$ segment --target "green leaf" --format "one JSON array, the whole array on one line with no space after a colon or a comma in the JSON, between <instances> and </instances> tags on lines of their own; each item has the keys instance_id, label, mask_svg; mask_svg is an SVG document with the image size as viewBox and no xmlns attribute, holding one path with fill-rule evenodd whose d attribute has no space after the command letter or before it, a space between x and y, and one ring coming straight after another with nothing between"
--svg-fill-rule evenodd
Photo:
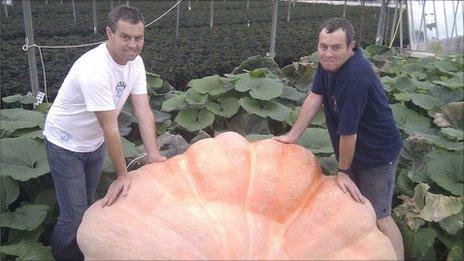
<instances>
[{"instance_id":1,"label":"green leaf","mask_svg":"<svg viewBox=\"0 0 464 261\"><path fill-rule=\"evenodd\" d=\"M413 197L414 188L415 184L412 181L408 176L408 170L404 169L400 169L400 173L398 174L397 181L396 185L397 185L398 194L403 194L409 197Z\"/></svg>"},{"instance_id":2,"label":"green leaf","mask_svg":"<svg viewBox=\"0 0 464 261\"><path fill-rule=\"evenodd\" d=\"M411 99L408 93L404 93L400 92L402 93L397 93L393 94L394 99L401 102L407 102L411 100Z\"/></svg>"},{"instance_id":3,"label":"green leaf","mask_svg":"<svg viewBox=\"0 0 464 261\"><path fill-rule=\"evenodd\" d=\"M249 97L244 97L239 100L240 105L249 113L255 114L264 118L269 117L275 120L280 121L286 121L290 117L291 109L277 102L271 101L261 101L255 100Z\"/></svg>"},{"instance_id":4,"label":"green leaf","mask_svg":"<svg viewBox=\"0 0 464 261\"><path fill-rule=\"evenodd\" d=\"M463 202L462 198L444 196L440 194L434 194L427 191L425 199L426 204L424 208L420 212L418 217L430 222L434 221L437 222L442 220L455 214L460 213L463 207Z\"/></svg>"},{"instance_id":5,"label":"green leaf","mask_svg":"<svg viewBox=\"0 0 464 261\"><path fill-rule=\"evenodd\" d=\"M41 176L51 171L50 170L46 156L45 149L43 143L29 138L19 137L20 138L0 139L0 168L1 170L0 175L5 176L9 176L17 180L24 181Z\"/></svg>"},{"instance_id":6,"label":"green leaf","mask_svg":"<svg viewBox=\"0 0 464 261\"><path fill-rule=\"evenodd\" d=\"M439 131L443 134L448 138L452 140L460 141L464 140L464 132L461 130L460 130L453 128L443 128Z\"/></svg>"},{"instance_id":7,"label":"green leaf","mask_svg":"<svg viewBox=\"0 0 464 261\"><path fill-rule=\"evenodd\" d=\"M418 87L415 81L407 77L399 77L394 84L394 87L399 90L405 93L413 93L417 88Z\"/></svg>"},{"instance_id":8,"label":"green leaf","mask_svg":"<svg viewBox=\"0 0 464 261\"><path fill-rule=\"evenodd\" d=\"M333 150L330 138L327 129L317 128L307 128L302 135L298 140L297 143L309 149L314 153L324 153L326 154L333 153Z\"/></svg>"},{"instance_id":9,"label":"green leaf","mask_svg":"<svg viewBox=\"0 0 464 261\"><path fill-rule=\"evenodd\" d=\"M45 247L40 243L28 242L24 240L15 245L1 246L0 248L0 252L3 253L14 256L18 256L16 260L53 260L52 252L50 247Z\"/></svg>"},{"instance_id":10,"label":"green leaf","mask_svg":"<svg viewBox=\"0 0 464 261\"><path fill-rule=\"evenodd\" d=\"M157 137L157 143L160 148L160 151L161 155L166 156L164 157L170 158L176 155L181 154L185 152L189 146L189 145L185 139L180 135L173 135L168 132L165 132Z\"/></svg>"},{"instance_id":11,"label":"green leaf","mask_svg":"<svg viewBox=\"0 0 464 261\"><path fill-rule=\"evenodd\" d=\"M8 211L8 207L18 198L19 194L19 187L16 181L10 177L1 175L3 176L0 176L1 185L0 183L1 195L1 211Z\"/></svg>"},{"instance_id":12,"label":"green leaf","mask_svg":"<svg viewBox=\"0 0 464 261\"><path fill-rule=\"evenodd\" d=\"M7 212L1 214L1 227L8 227L16 229L23 230L31 231L37 228L44 220L46 216L49 206L45 205L27 205L17 209L13 212Z\"/></svg>"},{"instance_id":13,"label":"green leaf","mask_svg":"<svg viewBox=\"0 0 464 261\"><path fill-rule=\"evenodd\" d=\"M449 74L449 73L458 71L460 69L450 61L441 59L434 62L433 64L436 68L442 72Z\"/></svg>"},{"instance_id":14,"label":"green leaf","mask_svg":"<svg viewBox=\"0 0 464 261\"><path fill-rule=\"evenodd\" d=\"M160 75L152 73L146 72L147 84L148 89L156 90L155 91L163 86L163 82L165 82L161 79Z\"/></svg>"},{"instance_id":15,"label":"green leaf","mask_svg":"<svg viewBox=\"0 0 464 261\"><path fill-rule=\"evenodd\" d=\"M436 86L433 87L429 89L429 91L433 97L435 97L441 101L444 104L452 102L458 102L463 100L464 98L464 89L461 89L453 90L436 85Z\"/></svg>"},{"instance_id":16,"label":"green leaf","mask_svg":"<svg viewBox=\"0 0 464 261\"><path fill-rule=\"evenodd\" d=\"M454 214L440 221L439 222L440 227L447 233L451 235L461 235L463 234L458 232L461 232L463 228L463 224L464 216L463 211L458 212L460 213Z\"/></svg>"},{"instance_id":17,"label":"green leaf","mask_svg":"<svg viewBox=\"0 0 464 261\"><path fill-rule=\"evenodd\" d=\"M430 120L429 118L420 115L416 112L407 108L407 107L399 103L397 103L389 106L392 110L395 121L398 123L400 129L405 130L418 127L421 128L425 127L426 128L430 126L431 125Z\"/></svg>"},{"instance_id":18,"label":"green leaf","mask_svg":"<svg viewBox=\"0 0 464 261\"><path fill-rule=\"evenodd\" d=\"M438 107L442 106L442 103L436 98L429 95L416 93L409 93L408 95L411 99L414 104L429 111L434 111L438 109Z\"/></svg>"},{"instance_id":19,"label":"green leaf","mask_svg":"<svg viewBox=\"0 0 464 261\"><path fill-rule=\"evenodd\" d=\"M401 158L405 163L406 167L407 165L410 170L417 169L421 169L425 165L426 159L427 154L432 150L432 144L431 140L420 136L416 134L413 135L411 135L404 141L402 149L400 153Z\"/></svg>"},{"instance_id":20,"label":"green leaf","mask_svg":"<svg viewBox=\"0 0 464 261\"><path fill-rule=\"evenodd\" d=\"M262 140L269 139L273 137L273 135L269 134L250 134L246 136L246 139L250 142L252 142Z\"/></svg>"},{"instance_id":21,"label":"green leaf","mask_svg":"<svg viewBox=\"0 0 464 261\"><path fill-rule=\"evenodd\" d=\"M171 111L184 109L186 106L187 105L185 101L187 97L186 93L181 94L177 95L176 95L170 98L163 102L161 110L164 111L169 112Z\"/></svg>"},{"instance_id":22,"label":"green leaf","mask_svg":"<svg viewBox=\"0 0 464 261\"><path fill-rule=\"evenodd\" d=\"M333 154L329 157L321 157L319 160L319 161L321 168L326 175L337 175L338 169L338 162L337 162L334 154Z\"/></svg>"},{"instance_id":23,"label":"green leaf","mask_svg":"<svg viewBox=\"0 0 464 261\"><path fill-rule=\"evenodd\" d=\"M137 149L137 148L134 143L131 142L123 137L122 137L121 141L123 146L123 150L125 158L132 158L137 156L142 152ZM102 171L107 173L111 173L115 172L114 167L111 160L108 155L106 152Z\"/></svg>"},{"instance_id":24,"label":"green leaf","mask_svg":"<svg viewBox=\"0 0 464 261\"><path fill-rule=\"evenodd\" d=\"M226 92L226 89L224 84L221 80L220 76L216 75L211 75L213 76L208 76L200 79L196 79L192 80L188 83L188 87L189 86L196 91L201 94L208 94L213 95L213 96L222 94Z\"/></svg>"},{"instance_id":25,"label":"green leaf","mask_svg":"<svg viewBox=\"0 0 464 261\"><path fill-rule=\"evenodd\" d=\"M240 106L240 105L237 99L232 97L228 97L224 99L221 99L220 104L218 104L214 102L209 102L206 104L206 108L211 111L215 114L224 117L229 118L236 114L237 113Z\"/></svg>"},{"instance_id":26,"label":"green leaf","mask_svg":"<svg viewBox=\"0 0 464 261\"><path fill-rule=\"evenodd\" d=\"M283 88L283 92L281 96L283 98L285 98L300 104L303 102L307 95L304 93L300 92L296 89L292 87L288 86L285 85Z\"/></svg>"},{"instance_id":27,"label":"green leaf","mask_svg":"<svg viewBox=\"0 0 464 261\"><path fill-rule=\"evenodd\" d=\"M445 125L441 125L437 124L438 126L443 127L448 127L452 126L456 127L460 129L464 129L464 102L453 102L448 104L447 104L441 108L441 113L437 115L443 118L441 119L444 120Z\"/></svg>"},{"instance_id":28,"label":"green leaf","mask_svg":"<svg viewBox=\"0 0 464 261\"><path fill-rule=\"evenodd\" d=\"M449 252L447 256L447 261L456 260L463 260L464 258L464 252L462 247L453 247Z\"/></svg>"},{"instance_id":29,"label":"green leaf","mask_svg":"<svg viewBox=\"0 0 464 261\"><path fill-rule=\"evenodd\" d=\"M281 80L268 76L259 78L253 77L249 72L244 74L236 75L237 79L235 82L235 89L241 92L245 92L249 91L250 96L256 99L265 100L270 100L277 97L281 96L283 92L283 84Z\"/></svg>"},{"instance_id":30,"label":"green leaf","mask_svg":"<svg viewBox=\"0 0 464 261\"><path fill-rule=\"evenodd\" d=\"M34 243L38 241L41 235L44 231L44 227L42 226L38 226L37 228L31 231L12 229L10 227L8 234L8 240L7 245L11 245L16 244L23 240L29 242Z\"/></svg>"},{"instance_id":31,"label":"green leaf","mask_svg":"<svg viewBox=\"0 0 464 261\"><path fill-rule=\"evenodd\" d=\"M396 79L388 76L384 76L380 78L382 84L385 90L390 93L394 88L395 81Z\"/></svg>"},{"instance_id":32,"label":"green leaf","mask_svg":"<svg viewBox=\"0 0 464 261\"><path fill-rule=\"evenodd\" d=\"M195 108L202 109L208 100L208 95L206 94L201 94L197 92L193 89L189 89L186 93L187 96L186 97L185 102Z\"/></svg>"},{"instance_id":33,"label":"green leaf","mask_svg":"<svg viewBox=\"0 0 464 261\"><path fill-rule=\"evenodd\" d=\"M17 94L9 96L2 98L2 100L3 102L8 103L20 102L22 104L33 104L37 102L37 100L33 97L30 95L24 95Z\"/></svg>"},{"instance_id":34,"label":"green leaf","mask_svg":"<svg viewBox=\"0 0 464 261\"><path fill-rule=\"evenodd\" d=\"M430 152L428 156L427 166L427 170L431 179L441 187L454 194L460 196L464 196L463 185L464 187L464 183L463 170L464 172L463 152L451 152L439 151L435 150Z\"/></svg>"},{"instance_id":35,"label":"green leaf","mask_svg":"<svg viewBox=\"0 0 464 261\"><path fill-rule=\"evenodd\" d=\"M187 131L193 132L198 130L203 129L213 124L215 116L212 112L205 108L200 111L193 109L185 109L180 111L176 117L175 120L180 126L184 127Z\"/></svg>"},{"instance_id":36,"label":"green leaf","mask_svg":"<svg viewBox=\"0 0 464 261\"><path fill-rule=\"evenodd\" d=\"M422 228L416 231L412 231L407 228L406 229L402 229L405 247L406 252L411 258L416 259L423 257L427 255L429 250L433 249L433 245L437 236L436 231L432 228Z\"/></svg>"},{"instance_id":37,"label":"green leaf","mask_svg":"<svg viewBox=\"0 0 464 261\"><path fill-rule=\"evenodd\" d=\"M269 130L268 120L252 114L244 113L234 115L228 125L228 130L236 132L243 136L247 136L249 134L270 134L270 128Z\"/></svg>"},{"instance_id":38,"label":"green leaf","mask_svg":"<svg viewBox=\"0 0 464 261\"><path fill-rule=\"evenodd\" d=\"M19 107L14 109L4 109L0 110L0 128L9 132L12 132L18 129L30 128L38 126L42 128L44 124L45 120L44 116L41 112L21 109Z\"/></svg>"}]
</instances>

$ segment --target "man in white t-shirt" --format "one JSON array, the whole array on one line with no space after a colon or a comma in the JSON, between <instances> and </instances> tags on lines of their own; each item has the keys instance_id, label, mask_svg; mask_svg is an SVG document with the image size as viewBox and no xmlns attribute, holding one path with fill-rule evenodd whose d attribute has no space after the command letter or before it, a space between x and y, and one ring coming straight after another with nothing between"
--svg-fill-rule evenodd
<instances>
[{"instance_id":1,"label":"man in white t-shirt","mask_svg":"<svg viewBox=\"0 0 464 261\"><path fill-rule=\"evenodd\" d=\"M118 115L129 95L138 121L141 136L148 155L148 163L167 160L158 151L155 136L155 121L149 103L144 63L140 55L144 42L144 20L138 8L123 5L115 8L109 15L109 23L106 29L108 41L89 51L79 58L73 65L65 79L48 114L44 130L46 149L53 179L60 213L51 238L52 251L56 259L84 259L76 243L76 233L85 211L92 202L101 173L106 147L118 177L111 185L102 202L102 207L110 206L120 194L126 196L130 187L131 179L127 172L118 125Z\"/></svg>"}]
</instances>

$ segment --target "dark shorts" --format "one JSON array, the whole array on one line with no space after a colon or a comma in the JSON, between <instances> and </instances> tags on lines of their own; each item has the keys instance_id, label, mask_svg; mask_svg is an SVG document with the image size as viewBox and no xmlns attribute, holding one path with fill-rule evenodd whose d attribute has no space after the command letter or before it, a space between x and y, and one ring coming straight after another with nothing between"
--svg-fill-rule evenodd
<instances>
[{"instance_id":1,"label":"dark shorts","mask_svg":"<svg viewBox=\"0 0 464 261\"><path fill-rule=\"evenodd\" d=\"M392 200L395 187L395 181L397 165L398 165L399 155L394 160L387 164L379 167L364 169L354 169L350 175L350 178L355 182L363 196L369 200L373 206L378 220L384 218L385 218L391 215Z\"/></svg>"}]
</instances>

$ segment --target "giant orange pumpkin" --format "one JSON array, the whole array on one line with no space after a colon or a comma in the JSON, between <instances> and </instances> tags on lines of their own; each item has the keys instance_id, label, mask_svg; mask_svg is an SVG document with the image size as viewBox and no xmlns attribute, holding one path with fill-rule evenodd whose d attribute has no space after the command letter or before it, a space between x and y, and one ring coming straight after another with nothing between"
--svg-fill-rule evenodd
<instances>
[{"instance_id":1,"label":"giant orange pumpkin","mask_svg":"<svg viewBox=\"0 0 464 261\"><path fill-rule=\"evenodd\" d=\"M264 140L251 143L237 133L227 132L214 138L202 140L194 144L183 154L174 157L165 162L150 164L132 172L132 185L127 197L121 197L110 207L102 208L98 202L91 206L85 214L78 232L78 244L87 259L122 260L163 259L177 260L184 259L229 259L233 260L248 259L357 259L396 259L391 242L377 229L375 214L371 205L356 203L348 194L341 191L334 178L322 175L320 167L315 156L302 146L283 144L273 140Z\"/></svg>"}]
</instances>

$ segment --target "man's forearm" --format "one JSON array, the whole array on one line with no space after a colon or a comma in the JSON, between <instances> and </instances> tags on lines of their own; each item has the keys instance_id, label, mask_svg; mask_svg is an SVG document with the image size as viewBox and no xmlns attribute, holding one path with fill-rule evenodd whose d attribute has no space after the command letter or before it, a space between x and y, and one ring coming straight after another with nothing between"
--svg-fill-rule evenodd
<instances>
[{"instance_id":1,"label":"man's forearm","mask_svg":"<svg viewBox=\"0 0 464 261\"><path fill-rule=\"evenodd\" d=\"M300 137L309 124L312 122L315 116L321 108L322 100L321 96L311 93L310 93L304 102L301 108L297 119L295 123L291 129L289 135L296 138Z\"/></svg>"},{"instance_id":2,"label":"man's forearm","mask_svg":"<svg viewBox=\"0 0 464 261\"><path fill-rule=\"evenodd\" d=\"M112 162L116 172L118 176L121 175L127 174L127 171L126 164L123 151L122 143L119 132L118 130L111 129L113 130L108 130L104 131L104 133L105 141L107 145L107 149L109 157Z\"/></svg>"},{"instance_id":3,"label":"man's forearm","mask_svg":"<svg viewBox=\"0 0 464 261\"><path fill-rule=\"evenodd\" d=\"M349 169L351 166L352 161L354 156L356 143L357 134L352 134L354 135L344 135L340 136L339 145L339 169Z\"/></svg>"},{"instance_id":4,"label":"man's forearm","mask_svg":"<svg viewBox=\"0 0 464 261\"><path fill-rule=\"evenodd\" d=\"M142 138L144 145L145 149L149 155L150 156L159 156L159 150L157 146L156 137L156 127L154 118L153 113L150 111L142 114L137 117L138 118L140 134Z\"/></svg>"}]
</instances>

